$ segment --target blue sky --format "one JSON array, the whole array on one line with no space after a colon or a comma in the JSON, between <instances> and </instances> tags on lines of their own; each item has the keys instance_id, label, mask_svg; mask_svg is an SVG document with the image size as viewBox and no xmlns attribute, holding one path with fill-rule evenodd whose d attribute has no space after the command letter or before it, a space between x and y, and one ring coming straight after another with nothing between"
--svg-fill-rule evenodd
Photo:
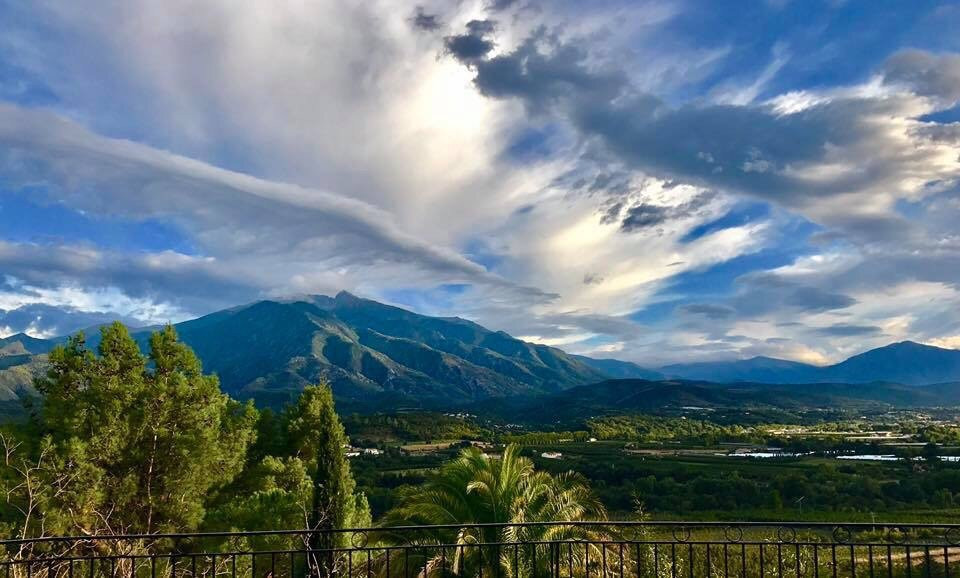
<instances>
[{"instance_id":1,"label":"blue sky","mask_svg":"<svg viewBox=\"0 0 960 578\"><path fill-rule=\"evenodd\" d=\"M960 214L960 39L960 5L941 1L885 2L775 0L731 3L687 0L578 2L533 0L401 3L391 2L204 2L133 0L122 10L57 1L0 2L0 333L62 334L113 317L144 324L183 320L248 301L345 290L437 315L460 315L521 337L585 354L634 360L649 365L764 355L824 363L903 338L960 348Z\"/></svg>"}]
</instances>

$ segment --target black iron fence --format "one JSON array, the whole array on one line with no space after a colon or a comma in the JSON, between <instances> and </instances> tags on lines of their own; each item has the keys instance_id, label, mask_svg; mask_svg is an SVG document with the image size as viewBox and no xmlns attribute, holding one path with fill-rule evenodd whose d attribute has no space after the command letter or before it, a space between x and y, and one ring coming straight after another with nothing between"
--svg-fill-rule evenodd
<instances>
[{"instance_id":1,"label":"black iron fence","mask_svg":"<svg viewBox=\"0 0 960 578\"><path fill-rule=\"evenodd\" d=\"M546 523L422 526L326 531L284 531L65 537L0 540L0 578L216 578L220 577L293 578L305 576L434 578L439 577L646 577L669 578L720 577L924 577L960 575L960 525L914 524L722 523L704 522L554 522Z\"/></svg>"}]
</instances>

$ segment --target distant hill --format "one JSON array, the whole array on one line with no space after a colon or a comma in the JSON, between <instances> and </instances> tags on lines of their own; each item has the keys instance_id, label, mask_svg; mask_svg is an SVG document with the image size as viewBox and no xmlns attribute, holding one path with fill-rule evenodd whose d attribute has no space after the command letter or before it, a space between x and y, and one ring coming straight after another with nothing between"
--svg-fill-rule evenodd
<instances>
[{"instance_id":1,"label":"distant hill","mask_svg":"<svg viewBox=\"0 0 960 578\"><path fill-rule=\"evenodd\" d=\"M46 355L21 355L0 357L0 422L18 418L23 416L23 399L38 395L33 385L34 378L40 375L47 367Z\"/></svg>"},{"instance_id":2,"label":"distant hill","mask_svg":"<svg viewBox=\"0 0 960 578\"><path fill-rule=\"evenodd\" d=\"M23 415L23 398L37 395L32 383L34 378L47 368L46 354L56 345L53 341L31 337L22 332L5 338L0 338L0 422Z\"/></svg>"},{"instance_id":3,"label":"distant hill","mask_svg":"<svg viewBox=\"0 0 960 578\"><path fill-rule=\"evenodd\" d=\"M664 379L666 376L661 372L645 368L635 363L631 362L605 358L599 359L576 355L571 355L576 359L593 368L599 371L608 377L618 379L642 379L655 380Z\"/></svg>"},{"instance_id":4,"label":"distant hill","mask_svg":"<svg viewBox=\"0 0 960 578\"><path fill-rule=\"evenodd\" d=\"M834 365L821 367L797 362L761 357L744 360L704 363L678 364L663 367L658 370L670 377L683 379L712 381L726 383L745 381L777 384L798 383L867 383L881 381L917 385L960 381L960 351L904 341L868 351Z\"/></svg>"},{"instance_id":5,"label":"distant hill","mask_svg":"<svg viewBox=\"0 0 960 578\"><path fill-rule=\"evenodd\" d=\"M768 383L799 383L819 381L818 372L820 368L807 364L761 356L743 360L681 364L675 364L662 367L658 370L669 377L682 379L711 381L725 383L744 381Z\"/></svg>"},{"instance_id":6,"label":"distant hill","mask_svg":"<svg viewBox=\"0 0 960 578\"><path fill-rule=\"evenodd\" d=\"M0 357L11 355L19 355L30 354L35 355L48 353L56 343L52 340L41 339L32 337L23 333L18 333L5 338L0 338Z\"/></svg>"},{"instance_id":7,"label":"distant hill","mask_svg":"<svg viewBox=\"0 0 960 578\"><path fill-rule=\"evenodd\" d=\"M491 414L522 423L570 422L598 416L643 413L672 413L685 409L751 411L778 410L789 411L811 409L835 410L840 409L856 410L868 408L905 408L960 404L960 382L918 386L879 382L864 384L823 383L805 384L718 383L698 381L674 380L655 381L625 379L607 381L573 388L538 398L514 399L494 399L478 402L470 411Z\"/></svg>"},{"instance_id":8,"label":"distant hill","mask_svg":"<svg viewBox=\"0 0 960 578\"><path fill-rule=\"evenodd\" d=\"M840 363L822 369L824 375L822 379L846 382L859 382L880 379L901 383L915 385L956 381L960 381L960 351L919 344L911 341L905 341L878 348L852 357Z\"/></svg>"}]
</instances>

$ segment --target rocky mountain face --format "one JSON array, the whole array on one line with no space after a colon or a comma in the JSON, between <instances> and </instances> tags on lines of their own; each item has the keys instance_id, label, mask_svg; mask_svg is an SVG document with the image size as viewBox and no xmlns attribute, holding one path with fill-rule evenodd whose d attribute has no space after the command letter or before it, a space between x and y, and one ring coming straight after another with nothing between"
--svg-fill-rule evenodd
<instances>
[{"instance_id":1,"label":"rocky mountain face","mask_svg":"<svg viewBox=\"0 0 960 578\"><path fill-rule=\"evenodd\" d=\"M284 404L306 385L324 379L331 383L339 399L350 405L447 405L494 396L546 393L604 379L607 375L556 348L528 343L460 318L440 318L421 315L342 292L335 297L317 296L295 301L264 301L210 315L176 325L177 332L201 357L206 370L218 373L224 390L239 398L252 398L266 405Z\"/></svg>"}]
</instances>

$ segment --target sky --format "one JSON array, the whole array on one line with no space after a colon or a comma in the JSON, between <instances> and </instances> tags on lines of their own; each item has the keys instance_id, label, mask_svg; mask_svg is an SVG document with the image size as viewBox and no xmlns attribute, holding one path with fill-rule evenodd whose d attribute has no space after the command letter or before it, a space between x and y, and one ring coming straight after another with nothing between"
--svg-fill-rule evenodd
<instances>
[{"instance_id":1,"label":"sky","mask_svg":"<svg viewBox=\"0 0 960 578\"><path fill-rule=\"evenodd\" d=\"M647 365L768 356L825 364L896 340L960 348L960 7L957 2L864 0L648 1L503 0L396 2L381 0L91 0L87 2L0 0L0 334L60 335L117 318L136 326L176 322L247 302L346 291L432 315L454 315L575 353L629 360Z\"/></svg>"}]
</instances>

